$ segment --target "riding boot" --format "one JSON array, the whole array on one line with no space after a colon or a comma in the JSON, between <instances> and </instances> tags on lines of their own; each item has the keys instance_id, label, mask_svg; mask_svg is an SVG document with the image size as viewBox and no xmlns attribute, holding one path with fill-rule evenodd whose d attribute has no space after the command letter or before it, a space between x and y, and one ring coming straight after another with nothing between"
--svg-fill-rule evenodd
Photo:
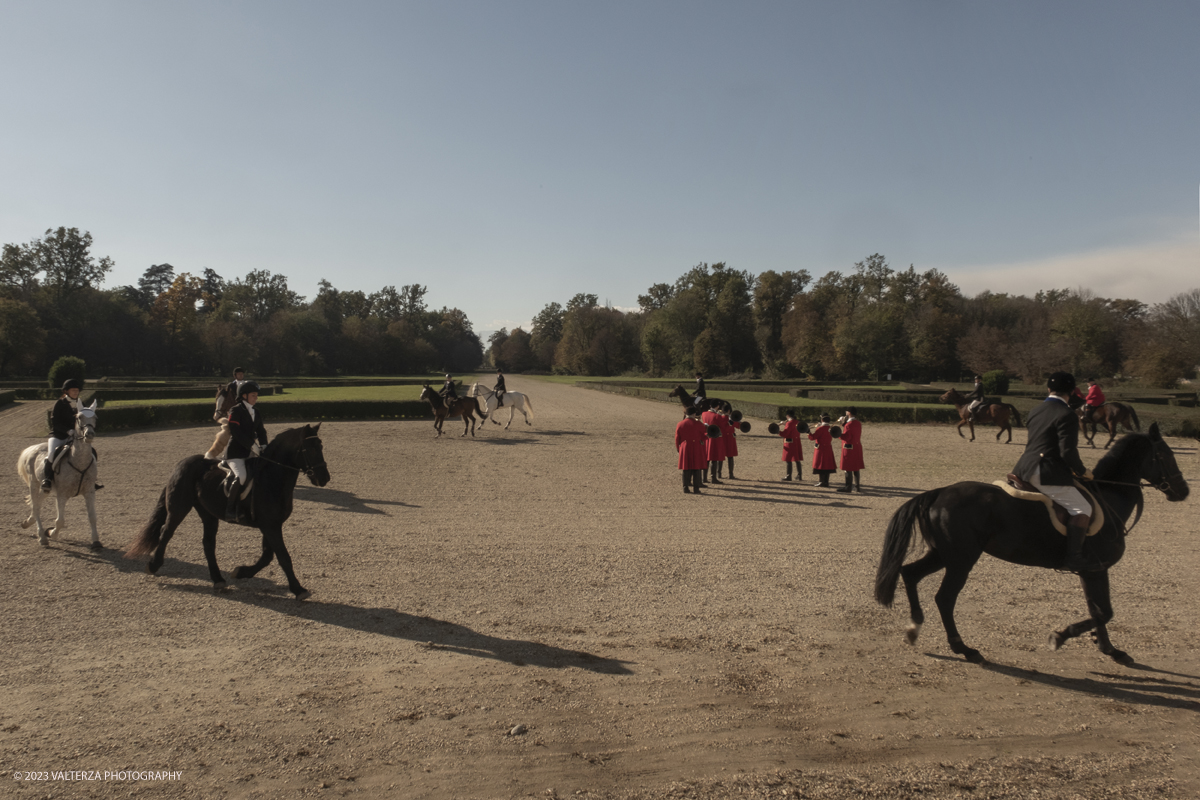
<instances>
[{"instance_id":1,"label":"riding boot","mask_svg":"<svg viewBox=\"0 0 1200 800\"><path fill-rule=\"evenodd\" d=\"M693 486L693 494L701 494L701 487L702 481L701 477L703 470L691 470Z\"/></svg>"},{"instance_id":2,"label":"riding boot","mask_svg":"<svg viewBox=\"0 0 1200 800\"><path fill-rule=\"evenodd\" d=\"M228 488L227 506L225 512L225 520L234 523L238 522L237 506L241 492L241 484L235 477L231 476L230 485Z\"/></svg>"},{"instance_id":3,"label":"riding boot","mask_svg":"<svg viewBox=\"0 0 1200 800\"><path fill-rule=\"evenodd\" d=\"M845 472L845 485L835 490L840 493L848 493L852 491L853 473L849 472Z\"/></svg>"},{"instance_id":4,"label":"riding boot","mask_svg":"<svg viewBox=\"0 0 1200 800\"><path fill-rule=\"evenodd\" d=\"M733 457L727 457L729 477L730 481L735 479L734 472L734 461Z\"/></svg>"},{"instance_id":5,"label":"riding boot","mask_svg":"<svg viewBox=\"0 0 1200 800\"><path fill-rule=\"evenodd\" d=\"M53 483L53 466L51 461L48 457L44 464L43 477L41 484L41 488L43 492L48 492L52 489Z\"/></svg>"},{"instance_id":6,"label":"riding boot","mask_svg":"<svg viewBox=\"0 0 1200 800\"><path fill-rule=\"evenodd\" d=\"M1067 527L1068 532L1067 555L1063 565L1064 570L1078 573L1085 572L1099 571L1104 569L1104 565L1090 553L1086 557L1083 552L1087 531L1091 521L1090 515L1073 515L1069 521Z\"/></svg>"},{"instance_id":7,"label":"riding boot","mask_svg":"<svg viewBox=\"0 0 1200 800\"><path fill-rule=\"evenodd\" d=\"M690 487L691 479L690 470L682 470L683 488L683 493L690 493Z\"/></svg>"},{"instance_id":8,"label":"riding boot","mask_svg":"<svg viewBox=\"0 0 1200 800\"><path fill-rule=\"evenodd\" d=\"M855 489L856 492L861 493L862 489L861 490L860 472L856 470L853 474Z\"/></svg>"},{"instance_id":9,"label":"riding boot","mask_svg":"<svg viewBox=\"0 0 1200 800\"><path fill-rule=\"evenodd\" d=\"M712 461L714 462L710 462L711 472L710 483L715 484L722 484L723 482L717 478L719 462Z\"/></svg>"},{"instance_id":10,"label":"riding boot","mask_svg":"<svg viewBox=\"0 0 1200 800\"><path fill-rule=\"evenodd\" d=\"M785 481L791 481L793 480L792 476L793 468L792 462L788 461L789 462L785 462L786 466L787 473L785 478L782 479Z\"/></svg>"}]
</instances>

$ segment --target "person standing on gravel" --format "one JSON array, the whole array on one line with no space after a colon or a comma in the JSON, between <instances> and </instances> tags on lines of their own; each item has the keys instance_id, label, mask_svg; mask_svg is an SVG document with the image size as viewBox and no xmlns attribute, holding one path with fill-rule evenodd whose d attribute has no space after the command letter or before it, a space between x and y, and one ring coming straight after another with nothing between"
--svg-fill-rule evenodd
<instances>
[{"instance_id":1,"label":"person standing on gravel","mask_svg":"<svg viewBox=\"0 0 1200 800\"><path fill-rule=\"evenodd\" d=\"M854 489L861 493L860 472L864 467L864 460L861 445L861 423L856 416L856 409L851 407L844 410L844 417L843 430L840 439L842 444L840 466L841 470L845 473L845 486L836 491L849 494Z\"/></svg>"},{"instance_id":2,"label":"person standing on gravel","mask_svg":"<svg viewBox=\"0 0 1200 800\"><path fill-rule=\"evenodd\" d=\"M678 468L683 471L683 492L689 494L689 484L696 495L701 493L702 474L707 467L706 436L706 426L697 419L699 412L695 406L687 408L685 419L678 423L675 430L675 444L679 455Z\"/></svg>"},{"instance_id":3,"label":"person standing on gravel","mask_svg":"<svg viewBox=\"0 0 1200 800\"><path fill-rule=\"evenodd\" d=\"M802 442L798 425L795 411L790 410L786 412L786 422L784 426L778 433L784 440L783 450L781 459L786 465L787 473L784 481L792 481L793 464L795 464L797 481L802 478L802 467L803 457Z\"/></svg>"},{"instance_id":4,"label":"person standing on gravel","mask_svg":"<svg viewBox=\"0 0 1200 800\"><path fill-rule=\"evenodd\" d=\"M709 482L715 484L723 483L718 477L721 465L724 461L725 455L724 443L721 437L721 427L719 419L720 415L713 409L701 413L701 420L706 427L711 426L715 427L717 434L707 438L706 446L708 463L710 473Z\"/></svg>"},{"instance_id":5,"label":"person standing on gravel","mask_svg":"<svg viewBox=\"0 0 1200 800\"><path fill-rule=\"evenodd\" d=\"M829 488L829 478L830 474L837 471L832 446L832 433L830 429L830 415L822 414L818 425L808 435L809 440L816 442L812 467L813 471L818 477L817 487Z\"/></svg>"}]
</instances>

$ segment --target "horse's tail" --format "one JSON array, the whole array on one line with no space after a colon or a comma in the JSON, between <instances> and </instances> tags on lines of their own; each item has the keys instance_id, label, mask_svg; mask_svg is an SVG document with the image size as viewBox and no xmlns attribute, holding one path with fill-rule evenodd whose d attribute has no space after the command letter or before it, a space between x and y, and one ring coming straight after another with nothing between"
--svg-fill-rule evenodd
<instances>
[{"instance_id":1,"label":"horse's tail","mask_svg":"<svg viewBox=\"0 0 1200 800\"><path fill-rule=\"evenodd\" d=\"M1022 427L1023 423L1019 412L1016 407L1011 404L1006 403L1005 405L1010 411L1015 421L1017 427Z\"/></svg>"},{"instance_id":2,"label":"horse's tail","mask_svg":"<svg viewBox=\"0 0 1200 800\"><path fill-rule=\"evenodd\" d=\"M125 556L131 558L138 558L148 555L154 551L159 544L161 532L167 520L167 488L164 487L149 519L143 527L137 538L125 551Z\"/></svg>"},{"instance_id":3,"label":"horse's tail","mask_svg":"<svg viewBox=\"0 0 1200 800\"><path fill-rule=\"evenodd\" d=\"M1126 404L1133 422L1136 431L1140 432L1140 422L1137 415L1136 411L1132 405Z\"/></svg>"},{"instance_id":4,"label":"horse's tail","mask_svg":"<svg viewBox=\"0 0 1200 800\"><path fill-rule=\"evenodd\" d=\"M480 407L478 397L472 397L476 412L478 413L481 419L486 420L487 416L486 409Z\"/></svg>"},{"instance_id":5,"label":"horse's tail","mask_svg":"<svg viewBox=\"0 0 1200 800\"><path fill-rule=\"evenodd\" d=\"M933 490L914 497L899 508L889 522L876 578L875 598L879 604L889 607L893 604L896 587L904 560L912 547L915 531L918 526L924 531L927 521L928 506L934 501L941 490Z\"/></svg>"}]
</instances>

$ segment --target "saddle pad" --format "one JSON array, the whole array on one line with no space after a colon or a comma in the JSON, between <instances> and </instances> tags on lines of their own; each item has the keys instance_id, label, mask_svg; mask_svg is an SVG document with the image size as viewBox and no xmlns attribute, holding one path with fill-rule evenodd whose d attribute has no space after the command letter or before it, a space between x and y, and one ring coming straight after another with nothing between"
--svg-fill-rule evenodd
<instances>
[{"instance_id":1,"label":"saddle pad","mask_svg":"<svg viewBox=\"0 0 1200 800\"><path fill-rule=\"evenodd\" d=\"M1028 492L1015 488L1005 481L996 480L992 483L1017 499L1032 501L1038 501L1044 504L1047 510L1051 523L1058 532L1063 535L1067 534L1066 527L1057 517L1053 509L1054 504L1050 497L1039 492ZM1103 511L1092 494L1076 481L1075 486L1091 503L1093 513L1087 536L1093 536L1102 528L1105 521Z\"/></svg>"},{"instance_id":2,"label":"saddle pad","mask_svg":"<svg viewBox=\"0 0 1200 800\"><path fill-rule=\"evenodd\" d=\"M255 480L252 476L247 481L238 500L244 500L249 496L251 488L253 487ZM226 460L222 460L218 462L217 467L225 473L227 478L231 478L234 474L232 469Z\"/></svg>"}]
</instances>

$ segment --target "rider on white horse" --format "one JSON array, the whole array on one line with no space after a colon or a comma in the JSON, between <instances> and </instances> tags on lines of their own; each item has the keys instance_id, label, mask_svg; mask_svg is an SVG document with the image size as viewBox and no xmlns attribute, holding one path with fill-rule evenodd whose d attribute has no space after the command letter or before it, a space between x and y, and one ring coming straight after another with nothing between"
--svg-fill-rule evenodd
<instances>
[{"instance_id":1,"label":"rider on white horse","mask_svg":"<svg viewBox=\"0 0 1200 800\"><path fill-rule=\"evenodd\" d=\"M79 398L84 382L78 379L67 379L62 386L62 395L53 408L51 418L51 435L48 441L47 452L41 486L42 492L49 492L53 485L55 455L58 449L71 441L75 427L76 417L82 408ZM97 482L94 488L99 489L104 487Z\"/></svg>"},{"instance_id":2,"label":"rider on white horse","mask_svg":"<svg viewBox=\"0 0 1200 800\"><path fill-rule=\"evenodd\" d=\"M503 397L506 392L505 378L501 370L498 369L497 374L497 380L493 390L496 395L498 403L498 408L503 406Z\"/></svg>"},{"instance_id":3,"label":"rider on white horse","mask_svg":"<svg viewBox=\"0 0 1200 800\"><path fill-rule=\"evenodd\" d=\"M239 389L239 402L231 411L229 417L231 440L228 447L225 460L237 481L236 487L230 482L226 512L226 521L237 522L236 507L241 494L239 487L245 485L249 473L245 461L258 454L267 443L267 437L261 414L255 407L258 399L259 387L254 381L245 381Z\"/></svg>"}]
</instances>

